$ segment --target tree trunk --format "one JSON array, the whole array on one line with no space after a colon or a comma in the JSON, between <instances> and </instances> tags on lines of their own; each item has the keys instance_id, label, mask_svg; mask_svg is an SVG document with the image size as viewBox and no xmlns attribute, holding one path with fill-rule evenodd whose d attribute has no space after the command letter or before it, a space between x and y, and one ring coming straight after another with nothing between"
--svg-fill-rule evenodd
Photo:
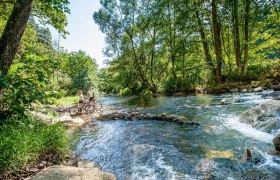
<instances>
[{"instance_id":1,"label":"tree trunk","mask_svg":"<svg viewBox=\"0 0 280 180\"><path fill-rule=\"evenodd\" d=\"M4 30L0 40L0 60L2 75L7 75L10 67L16 54L21 38L24 32L26 26L28 22L29 17L32 7L33 0L17 0L15 4L12 12L7 22Z\"/></svg>"},{"instance_id":2,"label":"tree trunk","mask_svg":"<svg viewBox=\"0 0 280 180\"><path fill-rule=\"evenodd\" d=\"M174 19L175 15L174 4L173 7L173 15L171 15L171 9L169 1L168 4L168 12L169 28L170 48L171 57L170 55L171 61L171 71L174 78L174 79L178 79L177 78L175 67L175 40L176 36L175 21ZM173 27L172 25L173 23Z\"/></svg>"},{"instance_id":3,"label":"tree trunk","mask_svg":"<svg viewBox=\"0 0 280 180\"><path fill-rule=\"evenodd\" d=\"M242 68L242 71L245 73L247 73L248 59L248 49L249 33L249 27L248 29L249 23L249 16L250 4L250 0L245 0L245 11L244 28L244 60Z\"/></svg>"},{"instance_id":4,"label":"tree trunk","mask_svg":"<svg viewBox=\"0 0 280 180\"><path fill-rule=\"evenodd\" d=\"M242 69L241 58L240 40L239 30L239 26L237 6L237 0L234 0L233 3L233 13L232 17L233 25L233 36L234 44L235 56L237 68L237 73L240 74Z\"/></svg>"},{"instance_id":5,"label":"tree trunk","mask_svg":"<svg viewBox=\"0 0 280 180\"><path fill-rule=\"evenodd\" d=\"M198 10L196 9L195 11L200 33L202 43L205 56L205 60L207 64L207 65L211 72L214 78L215 76L216 78L216 74L214 65L212 61L211 55L209 49L206 37L199 14ZM193 5L196 6L196 4Z\"/></svg>"},{"instance_id":6,"label":"tree trunk","mask_svg":"<svg viewBox=\"0 0 280 180\"><path fill-rule=\"evenodd\" d=\"M213 28L214 42L216 58L216 80L219 85L222 81L221 68L223 60L222 54L221 37L220 38L221 30L221 26L219 22L218 21L217 9L216 4L216 0L212 0L211 7L212 5L212 18Z\"/></svg>"}]
</instances>

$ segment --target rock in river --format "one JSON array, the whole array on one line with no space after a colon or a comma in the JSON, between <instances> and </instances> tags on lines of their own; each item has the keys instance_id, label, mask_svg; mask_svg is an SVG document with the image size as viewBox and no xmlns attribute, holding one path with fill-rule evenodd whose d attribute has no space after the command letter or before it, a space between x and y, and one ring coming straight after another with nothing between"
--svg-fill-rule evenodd
<instances>
[{"instance_id":1,"label":"rock in river","mask_svg":"<svg viewBox=\"0 0 280 180\"><path fill-rule=\"evenodd\" d=\"M106 121L107 120L150 120L167 121L177 123L181 125L199 126L199 123L192 121L191 121L184 117L180 116L172 115L168 115L164 113L158 114L151 114L138 110L125 110L121 111L117 111L103 112L98 119Z\"/></svg>"},{"instance_id":2,"label":"rock in river","mask_svg":"<svg viewBox=\"0 0 280 180\"><path fill-rule=\"evenodd\" d=\"M279 129L280 129L280 101L278 100L270 100L269 102L263 103L252 108L248 110L240 117L241 121L248 123L249 123L258 129L269 133L272 133Z\"/></svg>"},{"instance_id":3,"label":"rock in river","mask_svg":"<svg viewBox=\"0 0 280 180\"><path fill-rule=\"evenodd\" d=\"M273 139L273 143L276 150L280 152L280 134L279 134Z\"/></svg>"}]
</instances>

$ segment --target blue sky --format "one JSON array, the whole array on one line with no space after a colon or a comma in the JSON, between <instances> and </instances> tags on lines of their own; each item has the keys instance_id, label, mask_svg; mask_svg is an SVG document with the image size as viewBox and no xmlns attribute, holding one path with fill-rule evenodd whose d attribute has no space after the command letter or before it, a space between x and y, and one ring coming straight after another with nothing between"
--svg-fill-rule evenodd
<instances>
[{"instance_id":1,"label":"blue sky","mask_svg":"<svg viewBox=\"0 0 280 180\"><path fill-rule=\"evenodd\" d=\"M95 59L99 67L104 67L103 62L104 58L102 52L102 50L105 46L104 34L99 30L99 26L95 23L92 17L94 12L98 10L100 6L99 0L70 0L70 4L69 6L71 13L68 17L68 25L66 29L69 33L70 31L70 35L67 35L66 39L60 38L60 45L69 51L75 51L82 50ZM53 39L58 39L58 33L52 30Z\"/></svg>"}]
</instances>

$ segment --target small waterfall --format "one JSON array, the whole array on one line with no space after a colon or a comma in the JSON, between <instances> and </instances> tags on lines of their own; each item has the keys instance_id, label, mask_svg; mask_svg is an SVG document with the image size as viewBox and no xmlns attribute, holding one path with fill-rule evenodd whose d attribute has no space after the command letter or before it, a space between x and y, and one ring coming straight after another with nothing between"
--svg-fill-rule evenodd
<instances>
[{"instance_id":1,"label":"small waterfall","mask_svg":"<svg viewBox=\"0 0 280 180\"><path fill-rule=\"evenodd\" d=\"M245 136L252 138L256 140L268 143L272 143L274 136L268 133L264 132L261 131L254 128L250 125L243 123L241 123L239 117L235 116L228 116L226 119L226 121L224 123L226 127L233 129L239 132Z\"/></svg>"}]
</instances>

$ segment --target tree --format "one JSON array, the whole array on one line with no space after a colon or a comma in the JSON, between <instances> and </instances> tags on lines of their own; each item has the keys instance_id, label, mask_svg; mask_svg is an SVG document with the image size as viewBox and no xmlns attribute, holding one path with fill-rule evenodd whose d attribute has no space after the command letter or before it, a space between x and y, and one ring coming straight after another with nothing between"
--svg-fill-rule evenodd
<instances>
[{"instance_id":1,"label":"tree","mask_svg":"<svg viewBox=\"0 0 280 180\"><path fill-rule=\"evenodd\" d=\"M214 43L216 59L216 80L219 85L222 81L222 75L221 68L223 60L221 38L221 24L218 20L218 16L217 9L216 0L212 0L211 4L212 10L212 21L213 29Z\"/></svg>"},{"instance_id":2,"label":"tree","mask_svg":"<svg viewBox=\"0 0 280 180\"><path fill-rule=\"evenodd\" d=\"M13 9L11 14L7 22L4 30L2 35L0 39L0 56L1 72L3 76L7 75L16 53L22 36L24 32L26 26L32 9L33 4L35 3L35 8L34 12L40 17L44 20L45 19L49 21L49 23L59 30L63 31L66 24L66 16L63 14L69 12L67 5L69 4L68 0L49 1L47 0L25 0L7 1L1 0L0 4L8 3L13 4ZM61 18L56 18L58 16Z\"/></svg>"},{"instance_id":3,"label":"tree","mask_svg":"<svg viewBox=\"0 0 280 180\"><path fill-rule=\"evenodd\" d=\"M6 26L0 40L0 57L1 71L3 75L7 75L9 69L12 63L14 57L17 51L18 46L24 31L27 24L30 13L32 8L33 0L17 0Z\"/></svg>"},{"instance_id":4,"label":"tree","mask_svg":"<svg viewBox=\"0 0 280 180\"><path fill-rule=\"evenodd\" d=\"M233 11L232 15L233 27L233 31L232 36L233 34L234 45L235 57L236 61L237 69L238 74L240 74L242 69L241 54L240 43L239 26L238 8L238 2L239 1L235 0L233 2Z\"/></svg>"}]
</instances>

